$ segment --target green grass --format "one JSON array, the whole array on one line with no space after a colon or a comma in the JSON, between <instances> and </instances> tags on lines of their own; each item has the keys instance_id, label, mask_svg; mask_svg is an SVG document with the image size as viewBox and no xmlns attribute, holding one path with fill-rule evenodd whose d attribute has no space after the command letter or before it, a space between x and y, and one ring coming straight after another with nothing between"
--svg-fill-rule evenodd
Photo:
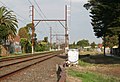
<instances>
[{"instance_id":1,"label":"green grass","mask_svg":"<svg viewBox=\"0 0 120 82\"><path fill-rule=\"evenodd\" d=\"M96 51L85 51L81 52L82 51L78 52L81 54L79 55L84 55L88 54L92 55L103 54L103 52L99 53Z\"/></svg>"},{"instance_id":2,"label":"green grass","mask_svg":"<svg viewBox=\"0 0 120 82\"><path fill-rule=\"evenodd\" d=\"M71 70L68 70L68 75L75 77L76 77L82 80L82 82L120 82L120 80L119 80L116 78L111 77L107 76L104 76L96 73L88 72L80 72L73 70L69 69Z\"/></svg>"},{"instance_id":3,"label":"green grass","mask_svg":"<svg viewBox=\"0 0 120 82\"><path fill-rule=\"evenodd\" d=\"M88 66L92 65L92 64L84 62L85 61L79 60L79 65L82 66Z\"/></svg>"}]
</instances>

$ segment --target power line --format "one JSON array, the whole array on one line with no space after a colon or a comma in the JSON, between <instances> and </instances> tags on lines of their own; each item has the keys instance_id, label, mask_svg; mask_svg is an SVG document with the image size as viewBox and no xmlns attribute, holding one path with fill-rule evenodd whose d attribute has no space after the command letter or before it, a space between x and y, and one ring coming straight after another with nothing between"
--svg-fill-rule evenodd
<instances>
[{"instance_id":1,"label":"power line","mask_svg":"<svg viewBox=\"0 0 120 82\"><path fill-rule=\"evenodd\" d=\"M35 9L39 15L39 16L43 18L41 14L40 14L36 8Z\"/></svg>"},{"instance_id":2,"label":"power line","mask_svg":"<svg viewBox=\"0 0 120 82\"><path fill-rule=\"evenodd\" d=\"M36 1L37 0L34 0L34 1L38 8L46 19L47 19L47 18L40 7Z\"/></svg>"},{"instance_id":3,"label":"power line","mask_svg":"<svg viewBox=\"0 0 120 82\"><path fill-rule=\"evenodd\" d=\"M34 8L37 12L39 16L43 18L43 17L38 11L35 7ZM29 0L27 1L32 5L33 5L31 1ZM34 0L37 5L38 6L37 2ZM47 24L48 26L50 25L48 24Z\"/></svg>"},{"instance_id":4,"label":"power line","mask_svg":"<svg viewBox=\"0 0 120 82\"><path fill-rule=\"evenodd\" d=\"M38 8L41 13L41 14L38 12L38 10L34 7L38 14L44 19L45 18L47 20L47 18L38 4L36 0L34 0L34 2ZM30 4L33 5L33 3L30 0L28 0ZM45 21L45 22L49 27L52 27L48 24L48 22ZM42 15L41 14L42 14Z\"/></svg>"},{"instance_id":5,"label":"power line","mask_svg":"<svg viewBox=\"0 0 120 82\"><path fill-rule=\"evenodd\" d=\"M40 7L36 1L37 0L34 0L35 3L42 14L43 15L42 18L44 18L48 19L47 18ZM47 22L45 23L50 27L51 27ZM43 17L43 16L44 16L45 17Z\"/></svg>"},{"instance_id":6,"label":"power line","mask_svg":"<svg viewBox=\"0 0 120 82\"><path fill-rule=\"evenodd\" d=\"M9 8L6 4L1 1L0 2L2 4L7 8L12 11L13 11L13 10ZM26 20L26 19L14 11L15 14L23 19ZM20 20L23 24L23 21L19 19L17 20ZM25 25L25 20L24 22Z\"/></svg>"},{"instance_id":7,"label":"power line","mask_svg":"<svg viewBox=\"0 0 120 82\"><path fill-rule=\"evenodd\" d=\"M44 18L38 11L35 7L34 8L40 17ZM29 5L33 5L33 3L29 0L27 1L31 4ZM38 6L37 2L35 2L37 5ZM50 25L48 24L47 24L48 26Z\"/></svg>"},{"instance_id":8,"label":"power line","mask_svg":"<svg viewBox=\"0 0 120 82\"><path fill-rule=\"evenodd\" d=\"M33 5L31 1L29 0L27 1L32 5Z\"/></svg>"},{"instance_id":9,"label":"power line","mask_svg":"<svg viewBox=\"0 0 120 82\"><path fill-rule=\"evenodd\" d=\"M38 7L39 11L35 8L36 11L36 10L40 17L41 17L43 20L44 18L47 19L47 18L42 10L38 4L36 0L34 0L34 1L37 7ZM48 22L45 21L45 23L50 27L52 26ZM33 5L32 2L30 0L28 0L30 4ZM41 14L39 13L40 10ZM43 14L41 15L41 14Z\"/></svg>"},{"instance_id":10,"label":"power line","mask_svg":"<svg viewBox=\"0 0 120 82\"><path fill-rule=\"evenodd\" d=\"M24 22L22 21L24 20L18 19L20 21L24 24L27 24Z\"/></svg>"},{"instance_id":11,"label":"power line","mask_svg":"<svg viewBox=\"0 0 120 82\"><path fill-rule=\"evenodd\" d=\"M34 8L41 17L42 17L42 16L35 7ZM29 0L27 1L32 5L33 5L31 1Z\"/></svg>"},{"instance_id":12,"label":"power line","mask_svg":"<svg viewBox=\"0 0 120 82\"><path fill-rule=\"evenodd\" d=\"M35 7L34 8L37 12L39 15L39 16L43 18L42 16ZM32 5L33 5L31 1L29 0L27 1Z\"/></svg>"},{"instance_id":13,"label":"power line","mask_svg":"<svg viewBox=\"0 0 120 82\"><path fill-rule=\"evenodd\" d=\"M34 7L40 17L44 18L38 11L35 7ZM35 0L34 1L35 3L41 12L41 10L39 6ZM31 4L29 5L33 5L31 1L29 0L27 1ZM48 26L50 25L48 24L47 24ZM45 16L45 15L44 14L44 16Z\"/></svg>"}]
</instances>

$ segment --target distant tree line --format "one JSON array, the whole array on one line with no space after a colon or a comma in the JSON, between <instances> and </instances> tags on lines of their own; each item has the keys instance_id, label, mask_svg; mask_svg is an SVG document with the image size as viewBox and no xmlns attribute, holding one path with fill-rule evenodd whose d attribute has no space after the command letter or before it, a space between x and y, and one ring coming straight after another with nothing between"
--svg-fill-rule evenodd
<instances>
[{"instance_id":1,"label":"distant tree line","mask_svg":"<svg viewBox=\"0 0 120 82\"><path fill-rule=\"evenodd\" d=\"M92 46L90 47L94 49L97 44L95 42L89 43L89 40L88 40L82 39L84 40L80 40L75 43L74 41L73 44L68 45L71 47L69 48L83 48L88 46Z\"/></svg>"}]
</instances>

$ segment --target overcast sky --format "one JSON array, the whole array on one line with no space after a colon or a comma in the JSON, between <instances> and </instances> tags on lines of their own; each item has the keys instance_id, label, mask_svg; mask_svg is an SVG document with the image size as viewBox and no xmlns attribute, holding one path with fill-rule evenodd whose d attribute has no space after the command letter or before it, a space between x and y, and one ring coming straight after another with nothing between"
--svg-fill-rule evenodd
<instances>
[{"instance_id":1,"label":"overcast sky","mask_svg":"<svg viewBox=\"0 0 120 82\"><path fill-rule=\"evenodd\" d=\"M36 5L34 1L35 0L0 0L0 6L3 6L2 2L3 4L4 2L4 6L6 5L8 8L14 11L16 15L19 20L19 28L22 27L23 27L28 23L30 23L31 19L30 14L31 16L31 4L28 2L31 1L33 5L34 3L35 9L35 19L60 19L64 19L64 10L65 4L69 5L69 2L70 0L36 0L39 6L42 11L42 13ZM83 39L86 39L90 41L90 43L94 41L94 42L99 43L103 42L102 41L102 40L95 37L94 34L92 27L90 23L89 11L88 11L82 6L88 1L86 0L71 0L71 4L71 8L68 9L71 9L71 13L69 17L68 16L69 23L69 33L70 43L76 42ZM46 36L50 37L49 36L49 27L52 27L53 31L54 34L64 34L64 28L57 22L41 22L37 27L36 25L36 30L35 32L37 33L37 37L39 40L44 38ZM61 40L65 38L62 36L57 37L61 39ZM43 12L46 17L46 18L42 15ZM56 39L54 35L53 40L54 39ZM41 14L42 16L42 17L40 16ZM65 23L63 22L62 22L63 24Z\"/></svg>"}]
</instances>

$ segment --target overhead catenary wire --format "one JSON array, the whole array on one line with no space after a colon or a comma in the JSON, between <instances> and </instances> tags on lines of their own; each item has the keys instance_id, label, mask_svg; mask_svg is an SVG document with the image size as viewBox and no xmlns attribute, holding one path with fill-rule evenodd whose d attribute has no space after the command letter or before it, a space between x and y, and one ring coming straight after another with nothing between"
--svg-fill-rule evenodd
<instances>
[{"instance_id":1,"label":"overhead catenary wire","mask_svg":"<svg viewBox=\"0 0 120 82\"><path fill-rule=\"evenodd\" d=\"M43 20L45 16L46 19L46 17L40 8L37 2L34 0L35 3L40 11L43 15L43 17L38 11L38 10L34 7L38 14ZM29 0L27 1L31 4L29 5L33 5L31 1ZM50 26L46 21L46 23L50 28Z\"/></svg>"},{"instance_id":2,"label":"overhead catenary wire","mask_svg":"<svg viewBox=\"0 0 120 82\"><path fill-rule=\"evenodd\" d=\"M34 0L34 1L42 15L44 16L42 16L43 20L44 18L47 19L46 15L44 13L38 4L36 0ZM47 22L45 21L46 24L50 27L52 26Z\"/></svg>"},{"instance_id":3,"label":"overhead catenary wire","mask_svg":"<svg viewBox=\"0 0 120 82\"><path fill-rule=\"evenodd\" d=\"M34 8L36 12L39 14L40 17L43 19L46 19L47 20L47 18L42 10L38 4L36 0L34 0L34 4L30 0L28 0L29 1L30 5L35 5ZM49 25L49 23L45 21L45 22L49 27L53 27ZM37 8L40 10L38 11ZM36 7L38 7L36 8ZM41 11L39 12L39 11ZM40 13L40 12L42 12ZM55 32L53 31L55 33Z\"/></svg>"},{"instance_id":4,"label":"overhead catenary wire","mask_svg":"<svg viewBox=\"0 0 120 82\"><path fill-rule=\"evenodd\" d=\"M26 19L20 15L16 12L14 10L14 13L21 18L27 21L28 21L30 20ZM6 4L1 1L0 2L0 3L6 7L8 9L12 11L13 11L13 10L6 5ZM26 22L20 19L17 19L20 21L25 24L26 24Z\"/></svg>"},{"instance_id":5,"label":"overhead catenary wire","mask_svg":"<svg viewBox=\"0 0 120 82\"><path fill-rule=\"evenodd\" d=\"M41 18L44 18L39 12L35 6L34 7L35 10ZM29 0L27 1L31 4L29 5L35 5ZM37 26L39 22L34 26L36 27ZM37 3L37 2L36 1L36 3ZM48 24L47 23L47 25L48 25ZM50 28L50 25L49 26Z\"/></svg>"},{"instance_id":6,"label":"overhead catenary wire","mask_svg":"<svg viewBox=\"0 0 120 82\"><path fill-rule=\"evenodd\" d=\"M42 18L48 19L47 18L38 4L36 0L34 0L34 1L42 15L43 15ZM46 21L45 21L48 26L51 27Z\"/></svg>"},{"instance_id":7,"label":"overhead catenary wire","mask_svg":"<svg viewBox=\"0 0 120 82\"><path fill-rule=\"evenodd\" d=\"M41 17L42 17L42 16L35 7L34 8ZM31 4L29 5L33 5L31 1L29 0L27 1Z\"/></svg>"},{"instance_id":8,"label":"overhead catenary wire","mask_svg":"<svg viewBox=\"0 0 120 82\"><path fill-rule=\"evenodd\" d=\"M37 0L34 0L35 3L40 11L44 17L44 18L48 19L47 18L40 7L36 1Z\"/></svg>"},{"instance_id":9,"label":"overhead catenary wire","mask_svg":"<svg viewBox=\"0 0 120 82\"><path fill-rule=\"evenodd\" d=\"M35 0L34 1L37 6L40 12L41 12L41 14L38 12L38 10L35 8L36 11L37 11L37 13L39 14L39 16L41 16L42 19L44 19L44 18L47 19L47 18L38 4L37 1ZM46 24L50 27L52 26L48 22L45 21ZM32 2L30 0L28 0L31 5L33 5ZM42 14L42 15L41 14Z\"/></svg>"},{"instance_id":10,"label":"overhead catenary wire","mask_svg":"<svg viewBox=\"0 0 120 82\"><path fill-rule=\"evenodd\" d=\"M24 21L18 18L17 20L18 20L24 24L25 24L27 23L23 22Z\"/></svg>"},{"instance_id":11,"label":"overhead catenary wire","mask_svg":"<svg viewBox=\"0 0 120 82\"><path fill-rule=\"evenodd\" d=\"M36 0L34 0L34 2L38 8L41 13L41 14L38 12L38 10L34 7L37 12L41 16L42 19L46 19L47 20L47 18L46 16L38 4ZM50 27L52 26L48 22L45 21L46 24ZM32 2L30 0L28 0L30 4L33 5ZM42 14L42 15L41 15Z\"/></svg>"},{"instance_id":12,"label":"overhead catenary wire","mask_svg":"<svg viewBox=\"0 0 120 82\"><path fill-rule=\"evenodd\" d=\"M33 5L31 1L29 0L27 1L31 4L29 5Z\"/></svg>"}]
</instances>

